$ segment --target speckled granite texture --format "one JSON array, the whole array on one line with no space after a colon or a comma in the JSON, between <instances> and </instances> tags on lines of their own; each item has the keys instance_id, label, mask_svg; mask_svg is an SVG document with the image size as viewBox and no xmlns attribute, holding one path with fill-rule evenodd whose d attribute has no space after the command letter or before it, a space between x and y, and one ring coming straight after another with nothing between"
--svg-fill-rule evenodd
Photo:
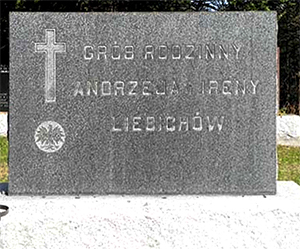
<instances>
[{"instance_id":1,"label":"speckled granite texture","mask_svg":"<svg viewBox=\"0 0 300 249\"><path fill-rule=\"evenodd\" d=\"M10 177L9 194L51 195L56 194L181 194L276 194L276 121L275 117L276 95L276 39L277 33L276 12L191 13L24 13L10 13L10 151L9 157Z\"/></svg>"}]
</instances>

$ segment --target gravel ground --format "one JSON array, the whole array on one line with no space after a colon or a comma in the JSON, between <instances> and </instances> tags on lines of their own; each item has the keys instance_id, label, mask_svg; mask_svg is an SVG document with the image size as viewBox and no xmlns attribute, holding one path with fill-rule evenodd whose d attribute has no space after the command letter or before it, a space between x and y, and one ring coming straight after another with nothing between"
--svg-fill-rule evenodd
<instances>
[{"instance_id":1,"label":"gravel ground","mask_svg":"<svg viewBox=\"0 0 300 249\"><path fill-rule=\"evenodd\" d=\"M231 249L235 248L250 249L270 248L275 249L300 249L300 187L292 182L278 182L278 194L274 196L169 196L165 197L159 196L87 196L76 198L71 196L34 197L0 196L0 203L10 206L10 213L0 221L0 249L33 249L56 248L61 249L110 248L168 248L198 248L216 248Z\"/></svg>"}]
</instances>

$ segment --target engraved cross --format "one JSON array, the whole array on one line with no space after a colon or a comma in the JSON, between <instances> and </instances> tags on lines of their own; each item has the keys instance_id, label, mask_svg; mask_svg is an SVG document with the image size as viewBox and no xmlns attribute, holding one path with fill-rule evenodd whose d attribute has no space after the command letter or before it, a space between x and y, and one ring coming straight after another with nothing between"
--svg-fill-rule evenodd
<instances>
[{"instance_id":1,"label":"engraved cross","mask_svg":"<svg viewBox=\"0 0 300 249\"><path fill-rule=\"evenodd\" d=\"M42 52L46 53L45 66L45 102L48 103L55 102L56 100L56 53L61 53L66 52L66 44L64 43L56 43L55 40L55 29L46 29L45 32L45 43L35 43L35 52Z\"/></svg>"}]
</instances>

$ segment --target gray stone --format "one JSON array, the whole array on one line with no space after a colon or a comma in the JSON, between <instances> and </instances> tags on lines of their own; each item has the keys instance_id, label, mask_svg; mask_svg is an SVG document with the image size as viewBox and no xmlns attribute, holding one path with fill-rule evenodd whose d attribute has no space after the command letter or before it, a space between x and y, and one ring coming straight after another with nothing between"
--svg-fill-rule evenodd
<instances>
[{"instance_id":1,"label":"gray stone","mask_svg":"<svg viewBox=\"0 0 300 249\"><path fill-rule=\"evenodd\" d=\"M284 115L282 116L277 116L277 144L291 146L300 146L300 116L296 115Z\"/></svg>"},{"instance_id":2,"label":"gray stone","mask_svg":"<svg viewBox=\"0 0 300 249\"><path fill-rule=\"evenodd\" d=\"M203 194L276 194L276 37L276 12L194 13L17 13L10 14L10 183L9 194L29 194L40 195L63 194Z\"/></svg>"},{"instance_id":3,"label":"gray stone","mask_svg":"<svg viewBox=\"0 0 300 249\"><path fill-rule=\"evenodd\" d=\"M260 196L198 196L193 195L183 196L169 196L165 198L158 196L83 196L79 199L72 196L49 196L44 198L37 196L32 197L24 196L0 196L0 203L9 206L10 212L1 219L0 234L0 248L10 249L29 248L47 249L56 248L74 248L79 249L92 248L168 248L182 248L197 249L201 248L244 249L262 248L281 249L300 249L300 186L293 182L285 182L279 181L277 195L264 197Z\"/></svg>"}]
</instances>

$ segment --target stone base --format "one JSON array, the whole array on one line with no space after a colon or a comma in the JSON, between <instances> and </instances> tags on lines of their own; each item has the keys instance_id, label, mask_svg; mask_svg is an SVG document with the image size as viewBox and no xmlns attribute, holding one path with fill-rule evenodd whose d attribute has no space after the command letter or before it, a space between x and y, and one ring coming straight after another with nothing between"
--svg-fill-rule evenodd
<instances>
[{"instance_id":1,"label":"stone base","mask_svg":"<svg viewBox=\"0 0 300 249\"><path fill-rule=\"evenodd\" d=\"M11 249L28 248L32 249L53 248L79 249L90 248L191 248L250 248L295 249L300 247L300 187L293 182L277 182L278 193L274 196L167 196L86 196L78 198L71 196L32 197L18 196L0 196L0 204L10 206L10 213L0 220L0 248Z\"/></svg>"}]
</instances>

